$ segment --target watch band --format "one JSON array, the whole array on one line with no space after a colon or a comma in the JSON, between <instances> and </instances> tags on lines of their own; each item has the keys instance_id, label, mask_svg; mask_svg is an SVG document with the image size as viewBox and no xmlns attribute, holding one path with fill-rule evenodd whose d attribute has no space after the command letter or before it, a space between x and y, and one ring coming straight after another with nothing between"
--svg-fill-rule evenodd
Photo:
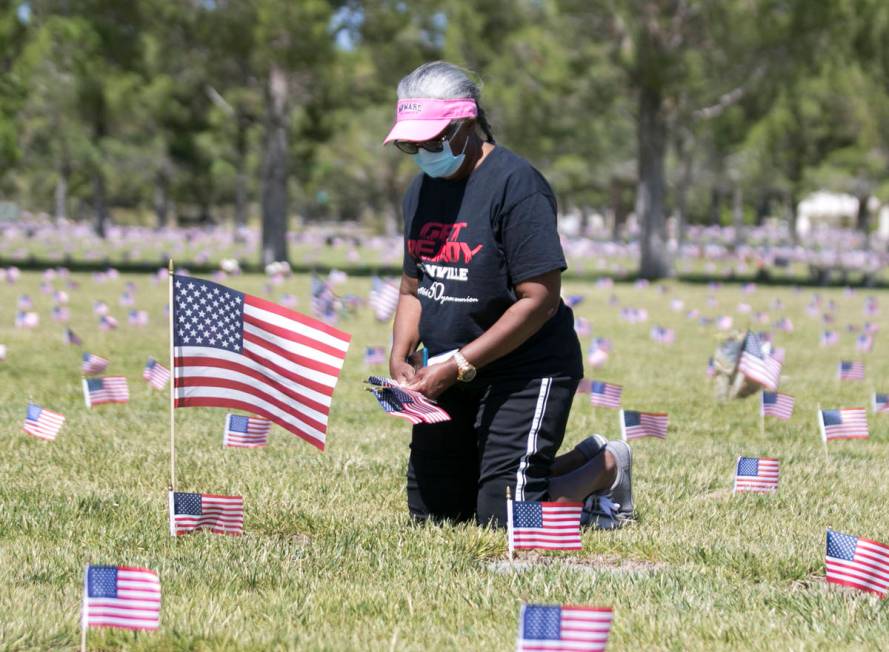
<instances>
[{"instance_id":1,"label":"watch band","mask_svg":"<svg viewBox=\"0 0 889 652\"><path fill-rule=\"evenodd\" d=\"M457 380L462 382L465 381L469 381L473 379L475 375L476 369L472 364L468 362L461 352L456 351L453 356L457 366L458 370Z\"/></svg>"}]
</instances>

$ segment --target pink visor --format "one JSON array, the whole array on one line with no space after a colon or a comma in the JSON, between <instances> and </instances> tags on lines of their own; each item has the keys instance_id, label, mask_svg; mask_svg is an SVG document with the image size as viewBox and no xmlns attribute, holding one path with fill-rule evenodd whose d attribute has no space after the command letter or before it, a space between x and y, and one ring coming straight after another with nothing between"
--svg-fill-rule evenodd
<instances>
[{"instance_id":1,"label":"pink visor","mask_svg":"<svg viewBox=\"0 0 889 652\"><path fill-rule=\"evenodd\" d=\"M472 98L456 99L411 98L398 100L396 110L396 121L383 143L394 141L424 142L431 139L443 131L453 120L476 117L478 113L476 102Z\"/></svg>"}]
</instances>

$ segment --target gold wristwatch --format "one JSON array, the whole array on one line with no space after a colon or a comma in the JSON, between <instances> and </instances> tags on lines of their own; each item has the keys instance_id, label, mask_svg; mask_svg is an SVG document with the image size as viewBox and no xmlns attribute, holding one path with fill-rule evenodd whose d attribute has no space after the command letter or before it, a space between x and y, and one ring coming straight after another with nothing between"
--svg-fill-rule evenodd
<instances>
[{"instance_id":1,"label":"gold wristwatch","mask_svg":"<svg viewBox=\"0 0 889 652\"><path fill-rule=\"evenodd\" d=\"M460 351L454 353L453 357L457 365L458 371L457 380L461 382L471 382L476 377L477 369L470 363L465 358Z\"/></svg>"}]
</instances>

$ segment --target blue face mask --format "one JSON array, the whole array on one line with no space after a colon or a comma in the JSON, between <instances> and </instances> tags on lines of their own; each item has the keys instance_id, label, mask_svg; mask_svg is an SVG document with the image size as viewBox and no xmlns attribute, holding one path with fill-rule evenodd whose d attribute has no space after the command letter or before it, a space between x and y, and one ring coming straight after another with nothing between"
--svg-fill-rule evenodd
<instances>
[{"instance_id":1,"label":"blue face mask","mask_svg":"<svg viewBox=\"0 0 889 652\"><path fill-rule=\"evenodd\" d=\"M467 138L463 151L458 155L454 155L451 149L449 141L443 141L443 148L441 152L430 152L421 148L417 154L413 155L414 160L425 174L431 177L448 177L455 173L460 167L464 161Z\"/></svg>"}]
</instances>

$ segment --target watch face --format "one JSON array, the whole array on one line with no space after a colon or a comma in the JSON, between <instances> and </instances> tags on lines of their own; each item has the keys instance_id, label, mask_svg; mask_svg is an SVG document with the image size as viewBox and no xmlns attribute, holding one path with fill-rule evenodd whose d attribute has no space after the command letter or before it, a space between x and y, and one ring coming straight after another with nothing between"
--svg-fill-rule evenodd
<instances>
[{"instance_id":1,"label":"watch face","mask_svg":"<svg viewBox=\"0 0 889 652\"><path fill-rule=\"evenodd\" d=\"M462 380L465 382L469 382L473 380L476 376L477 371L475 367L471 367L462 373Z\"/></svg>"}]
</instances>

